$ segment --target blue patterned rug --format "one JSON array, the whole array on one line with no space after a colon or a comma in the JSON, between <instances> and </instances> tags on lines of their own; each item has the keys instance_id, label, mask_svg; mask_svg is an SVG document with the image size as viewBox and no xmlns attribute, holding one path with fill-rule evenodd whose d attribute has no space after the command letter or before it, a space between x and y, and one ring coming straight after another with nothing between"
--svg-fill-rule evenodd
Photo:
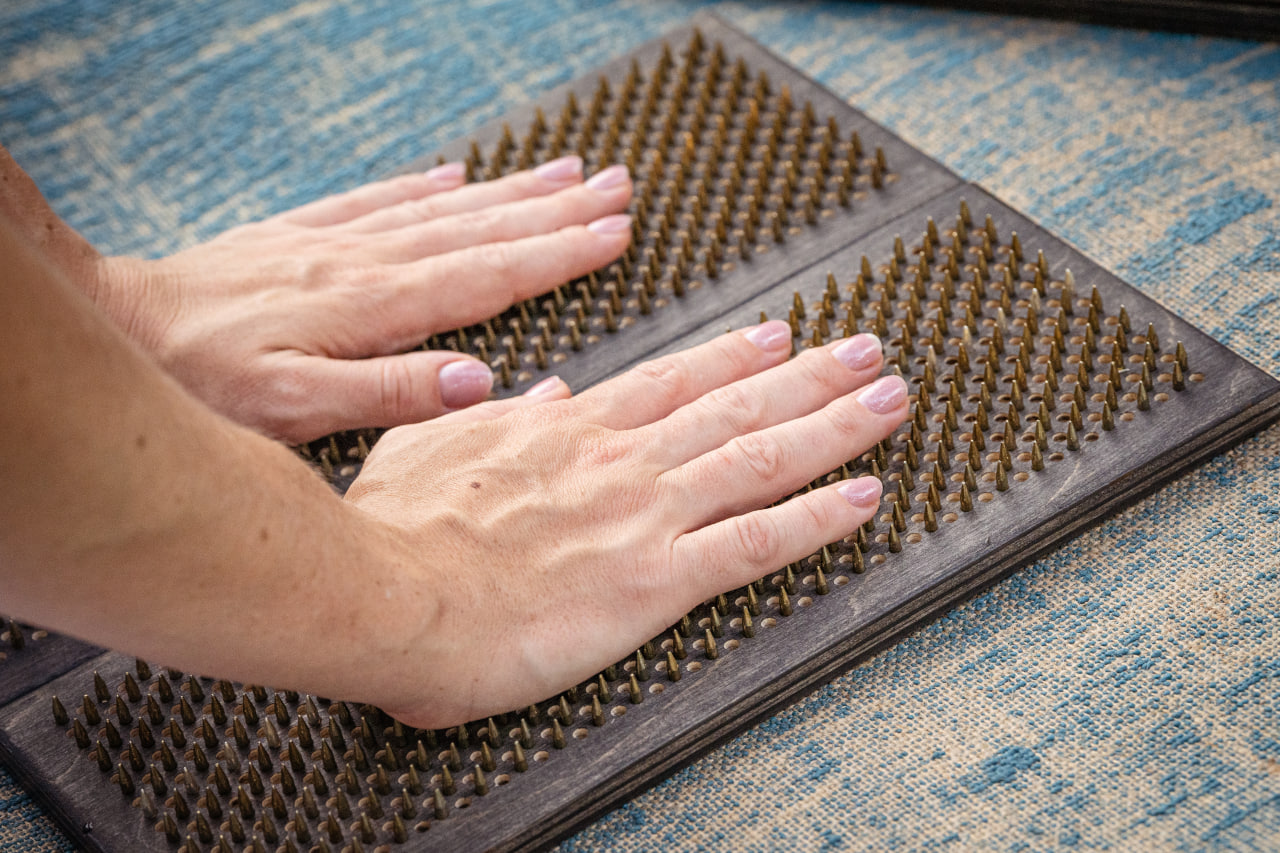
<instances>
[{"instance_id":1,"label":"blue patterned rug","mask_svg":"<svg viewBox=\"0 0 1280 853\"><path fill-rule=\"evenodd\" d=\"M1280 850L1280 428L1272 428L1189 474L732 742L565 842L563 850L1041 849ZM105 251L156 255L386 172L681 22L703 4L688 2L372 2L9 0L0 11L0 138L69 220ZM966 179L975 180L1274 375L1280 360L1280 46L864 4L729 3L715 5L720 14ZM0 769L0 848L19 851L71 848L36 805Z\"/></svg>"}]
</instances>

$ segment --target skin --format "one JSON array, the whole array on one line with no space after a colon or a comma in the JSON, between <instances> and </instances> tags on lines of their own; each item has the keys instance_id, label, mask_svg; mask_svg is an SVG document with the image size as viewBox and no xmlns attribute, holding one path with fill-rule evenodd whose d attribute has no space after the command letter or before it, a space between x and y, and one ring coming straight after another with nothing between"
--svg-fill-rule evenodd
<instances>
[{"instance_id":1,"label":"skin","mask_svg":"<svg viewBox=\"0 0 1280 853\"><path fill-rule=\"evenodd\" d=\"M626 206L630 181L599 189L572 175L557 182L526 173L484 185L441 187L438 176L409 176L311 205L156 262L104 259L56 218L11 160L0 164L0 333L7 345L0 377L0 442L23 452L1 454L0 593L7 611L25 620L183 669L377 704L412 726L445 726L540 701L623 657L701 602L841 538L876 513L881 492L877 481L833 484L774 507L770 504L869 448L906 418L906 387L896 376L876 380L882 361L873 338L837 342L788 361L790 330L776 322L724 335L692 350L659 359L573 397L554 379L522 397L447 411L440 394L441 354L396 352L431 333L479 319L617 256L630 234L590 225ZM371 423L400 425L380 439L345 499L340 499L275 438L300 439Z\"/></svg>"}]
</instances>

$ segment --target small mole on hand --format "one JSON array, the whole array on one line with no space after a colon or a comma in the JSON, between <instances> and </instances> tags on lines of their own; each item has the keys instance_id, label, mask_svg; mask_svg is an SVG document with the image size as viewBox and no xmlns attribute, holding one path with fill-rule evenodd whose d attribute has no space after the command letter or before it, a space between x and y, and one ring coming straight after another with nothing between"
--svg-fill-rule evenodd
<instances>
[{"instance_id":1,"label":"small mole on hand","mask_svg":"<svg viewBox=\"0 0 1280 853\"><path fill-rule=\"evenodd\" d=\"M268 529L264 528L260 530L259 537L261 542L266 542L269 540L269 534Z\"/></svg>"},{"instance_id":2,"label":"small mole on hand","mask_svg":"<svg viewBox=\"0 0 1280 853\"><path fill-rule=\"evenodd\" d=\"M145 435L139 435L135 441L136 446L138 450L144 450L146 446L147 441Z\"/></svg>"},{"instance_id":3,"label":"small mole on hand","mask_svg":"<svg viewBox=\"0 0 1280 853\"><path fill-rule=\"evenodd\" d=\"M474 489L480 489L482 485L478 482L471 482L470 486Z\"/></svg>"}]
</instances>

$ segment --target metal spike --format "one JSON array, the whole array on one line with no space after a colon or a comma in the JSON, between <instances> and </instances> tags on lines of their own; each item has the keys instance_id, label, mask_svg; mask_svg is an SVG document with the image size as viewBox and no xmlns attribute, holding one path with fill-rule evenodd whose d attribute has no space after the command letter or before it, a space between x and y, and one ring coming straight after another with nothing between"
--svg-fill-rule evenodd
<instances>
[{"instance_id":1,"label":"metal spike","mask_svg":"<svg viewBox=\"0 0 1280 853\"><path fill-rule=\"evenodd\" d=\"M707 658L713 660L719 658L718 648L715 636L709 628L705 630L704 643L704 651Z\"/></svg>"},{"instance_id":2,"label":"metal spike","mask_svg":"<svg viewBox=\"0 0 1280 853\"><path fill-rule=\"evenodd\" d=\"M448 816L448 808L442 792L439 788L433 791L433 805L434 815L437 820L445 820ZM334 839L335 843L339 839Z\"/></svg>"},{"instance_id":3,"label":"metal spike","mask_svg":"<svg viewBox=\"0 0 1280 853\"><path fill-rule=\"evenodd\" d=\"M442 767L440 777L441 775L440 789L445 793L451 795L456 792L456 784L453 775L452 769L447 765Z\"/></svg>"},{"instance_id":4,"label":"metal spike","mask_svg":"<svg viewBox=\"0 0 1280 853\"><path fill-rule=\"evenodd\" d=\"M1005 464L1003 458L997 463L996 476L996 484L997 490L1002 492L1008 490L1009 486L1008 472L1008 468Z\"/></svg>"},{"instance_id":5,"label":"metal spike","mask_svg":"<svg viewBox=\"0 0 1280 853\"><path fill-rule=\"evenodd\" d=\"M114 777L123 794L130 797L134 795L136 789L132 777L125 768L123 763L117 763Z\"/></svg>"}]
</instances>

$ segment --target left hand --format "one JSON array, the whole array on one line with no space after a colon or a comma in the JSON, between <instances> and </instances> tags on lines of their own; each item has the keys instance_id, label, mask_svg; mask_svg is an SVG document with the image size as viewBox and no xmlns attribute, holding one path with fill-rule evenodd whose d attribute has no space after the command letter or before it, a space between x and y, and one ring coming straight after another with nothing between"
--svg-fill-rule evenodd
<instances>
[{"instance_id":1,"label":"left hand","mask_svg":"<svg viewBox=\"0 0 1280 853\"><path fill-rule=\"evenodd\" d=\"M805 351L788 362L792 337L787 323L774 320L644 364L568 399L568 388L553 378L521 397L490 402L433 420L388 431L377 443L344 499L378 529L391 570L373 575L388 578L378 597L378 629L358 627L369 665L342 674L336 694L370 701L409 725L435 729L517 708L556 694L633 651L703 600L754 580L841 538L872 518L880 506L881 482L871 477L829 484L772 507L773 502L864 452L896 429L908 413L908 388L899 376L876 378L883 364L879 340L864 334Z\"/></svg>"},{"instance_id":2,"label":"left hand","mask_svg":"<svg viewBox=\"0 0 1280 853\"><path fill-rule=\"evenodd\" d=\"M493 181L465 185L460 163L375 183L224 234L209 242L156 261L106 258L95 300L176 379L217 411L273 437L300 443L341 429L414 423L485 400L493 382L489 366L458 352L407 351L434 334L481 321L516 303L610 262L626 248L631 234L629 217L617 215L629 202L632 184L624 166L610 167L583 184L581 159L570 156Z\"/></svg>"}]
</instances>

